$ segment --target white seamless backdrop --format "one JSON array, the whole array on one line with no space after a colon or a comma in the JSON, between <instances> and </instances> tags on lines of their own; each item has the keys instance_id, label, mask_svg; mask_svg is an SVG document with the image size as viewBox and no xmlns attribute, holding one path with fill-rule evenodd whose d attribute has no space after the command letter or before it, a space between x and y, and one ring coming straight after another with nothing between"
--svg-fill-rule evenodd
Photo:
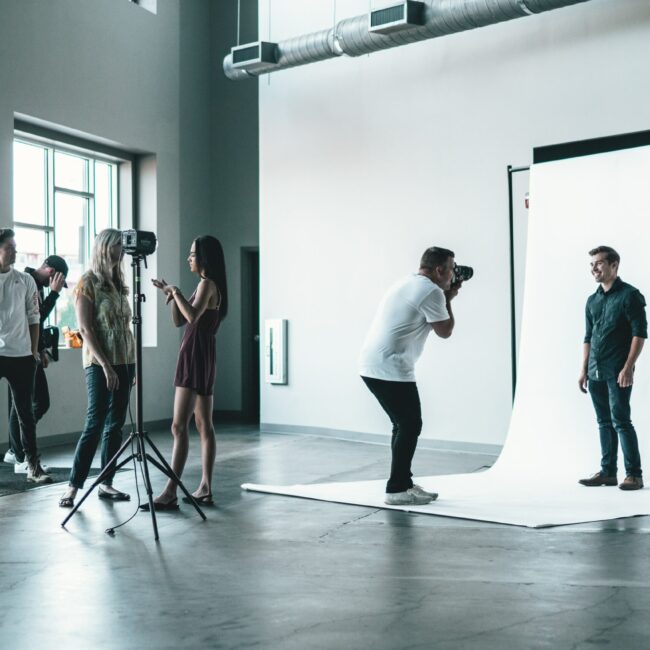
<instances>
[{"instance_id":1,"label":"white seamless backdrop","mask_svg":"<svg viewBox=\"0 0 650 650\"><path fill-rule=\"evenodd\" d=\"M586 298L598 287L590 274L588 250L598 245L611 245L621 254L620 277L640 289L646 297L650 296L650 277L647 271L648 245L650 241L650 187L647 181L650 171L650 146L633 149L536 165L531 172L531 195L521 342L517 391L507 443L496 466L500 470L552 475L569 479L598 469L599 451L598 435L590 398L578 391L578 382L584 333L584 309ZM632 397L632 416L640 437L642 459L650 460L650 415L646 406L650 398L650 347L638 362Z\"/></svg>"},{"instance_id":2,"label":"white seamless backdrop","mask_svg":"<svg viewBox=\"0 0 650 650\"><path fill-rule=\"evenodd\" d=\"M613 487L586 488L577 484L577 480L598 470L600 456L598 432L590 398L579 391L578 384L584 333L584 305L588 296L597 286L590 274L588 250L602 244L613 246L621 255L620 277L650 295L650 280L646 270L650 228L648 221L650 206L650 146L536 165L531 169L531 205L528 228L526 270L517 391L508 436L501 456L489 471L472 474L416 478L423 487L440 493L439 501L412 510L425 513L537 527L623 517L650 513L650 490L625 492ZM371 506L383 507L384 480L295 486L244 486L248 489ZM650 415L647 406L650 396L650 348L638 363L632 398L632 414L640 439L642 461L650 461ZM619 462L619 479L624 475L622 457Z\"/></svg>"}]
</instances>

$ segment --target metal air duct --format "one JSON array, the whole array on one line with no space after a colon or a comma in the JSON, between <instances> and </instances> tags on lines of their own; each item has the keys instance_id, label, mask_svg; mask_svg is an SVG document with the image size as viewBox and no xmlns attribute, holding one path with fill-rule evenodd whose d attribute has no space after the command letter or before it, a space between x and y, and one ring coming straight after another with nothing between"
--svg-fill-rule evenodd
<instances>
[{"instance_id":1,"label":"metal air duct","mask_svg":"<svg viewBox=\"0 0 650 650\"><path fill-rule=\"evenodd\" d=\"M335 26L321 31L299 36L279 42L276 49L276 62L258 66L255 70L247 71L233 67L232 53L224 57L223 68L226 76L233 80L245 79L276 71L337 57L342 55L359 56L386 49L519 18L589 1L585 0L424 0L423 5L423 25L387 34L369 32L369 15L365 14L339 21Z\"/></svg>"}]
</instances>

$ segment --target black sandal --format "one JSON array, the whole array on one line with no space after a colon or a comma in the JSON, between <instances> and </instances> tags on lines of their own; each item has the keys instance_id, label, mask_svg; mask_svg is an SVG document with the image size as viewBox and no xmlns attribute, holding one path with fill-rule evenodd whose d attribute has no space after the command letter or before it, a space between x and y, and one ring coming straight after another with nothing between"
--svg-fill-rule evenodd
<instances>
[{"instance_id":1,"label":"black sandal","mask_svg":"<svg viewBox=\"0 0 650 650\"><path fill-rule=\"evenodd\" d=\"M161 511L172 511L179 510L179 505L176 498L171 501L166 503L162 502L154 502L154 509L156 512ZM150 507L148 502L139 506L141 510L149 512Z\"/></svg>"},{"instance_id":2,"label":"black sandal","mask_svg":"<svg viewBox=\"0 0 650 650\"><path fill-rule=\"evenodd\" d=\"M60 498L59 503L59 507L66 508L72 508L74 505L74 498L65 496Z\"/></svg>"},{"instance_id":3,"label":"black sandal","mask_svg":"<svg viewBox=\"0 0 650 650\"><path fill-rule=\"evenodd\" d=\"M213 496L212 493L200 496L192 496L193 500L200 505L209 506L215 505L214 504ZM184 503L192 504L192 500L186 496L182 499Z\"/></svg>"},{"instance_id":4,"label":"black sandal","mask_svg":"<svg viewBox=\"0 0 650 650\"><path fill-rule=\"evenodd\" d=\"M115 493L105 491L100 487L98 490L98 498L103 499L114 501L130 501L130 495L126 493L120 491L116 491Z\"/></svg>"}]
</instances>

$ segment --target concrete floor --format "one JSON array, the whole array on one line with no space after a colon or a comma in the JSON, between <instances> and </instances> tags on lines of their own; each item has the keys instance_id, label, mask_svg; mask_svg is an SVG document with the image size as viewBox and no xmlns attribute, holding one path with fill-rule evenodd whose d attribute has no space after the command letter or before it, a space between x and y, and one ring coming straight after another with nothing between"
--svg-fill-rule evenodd
<instances>
[{"instance_id":1,"label":"concrete floor","mask_svg":"<svg viewBox=\"0 0 650 650\"><path fill-rule=\"evenodd\" d=\"M111 537L103 532L134 513L135 503L106 504L92 495L64 531L59 525L66 512L56 507L62 485L48 486L0 499L1 646L8 649L243 648L294 650L537 649L650 648L650 521L646 517L601 523L536 530L243 492L241 482L284 483L383 478L388 464L388 449L384 446L307 436L263 434L253 427L219 427L215 493L219 506L207 511L208 521L203 523L188 505L178 513L159 514L160 543L154 543L149 515L141 514ZM495 460L489 456L421 450L416 455L416 472L427 474L473 471ZM198 442L194 437L185 479L190 490L199 482ZM54 465L70 464L72 447L45 450L44 461ZM119 475L115 485L135 495L133 471ZM157 431L152 437L167 456L170 449L169 433ZM153 469L154 487L162 486L162 477Z\"/></svg>"}]
</instances>

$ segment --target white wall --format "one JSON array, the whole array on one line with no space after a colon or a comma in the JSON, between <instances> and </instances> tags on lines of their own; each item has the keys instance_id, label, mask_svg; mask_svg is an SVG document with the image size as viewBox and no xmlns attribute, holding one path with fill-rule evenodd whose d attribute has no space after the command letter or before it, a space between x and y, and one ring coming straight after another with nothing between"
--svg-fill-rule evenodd
<instances>
[{"instance_id":1,"label":"white wall","mask_svg":"<svg viewBox=\"0 0 650 650\"><path fill-rule=\"evenodd\" d=\"M387 419L357 376L357 354L382 293L397 278L416 269L421 252L432 244L455 249L458 262L475 266L475 274L454 304L458 324L453 337L446 341L430 339L417 371L423 403L424 436L455 441L503 443L511 408L507 166L531 163L532 147L650 128L650 4L643 0L593 0L582 5L362 57L338 59L280 72L260 81L260 226L262 318L289 318L289 386L262 386L262 422L380 433L388 433ZM272 0L272 40L320 29L332 24L331 0L312 0L307 8L290 0ZM367 12L366 0L340 0L336 3L338 19ZM260 2L260 38L268 37L269 1ZM563 281L549 254L549 281Z\"/></svg>"},{"instance_id":2,"label":"white wall","mask_svg":"<svg viewBox=\"0 0 650 650\"><path fill-rule=\"evenodd\" d=\"M220 8L207 0L158 0L156 15L124 0L0 0L0 209L0 225L12 222L12 145L14 113L20 113L99 137L124 147L155 154L156 183L143 186L147 229L155 224L159 239L156 272L190 290L197 281L187 273L186 259L192 237L218 229L217 211L212 193L213 175L212 145L215 107L222 99L212 88L213 73L219 64L213 60L213 12ZM158 304L158 348L144 350L144 420L166 419L172 416L173 378L180 333L172 326L162 300L147 285L143 287L150 303ZM87 404L79 350L63 350L60 361L48 370L53 406L38 427L39 438L81 430ZM0 421L6 421L6 400L0 399ZM236 397L221 408L240 408ZM218 343L229 349L226 332ZM227 376L217 380L227 385ZM143 273L146 284L151 273ZM144 327L155 327L150 319Z\"/></svg>"}]
</instances>

